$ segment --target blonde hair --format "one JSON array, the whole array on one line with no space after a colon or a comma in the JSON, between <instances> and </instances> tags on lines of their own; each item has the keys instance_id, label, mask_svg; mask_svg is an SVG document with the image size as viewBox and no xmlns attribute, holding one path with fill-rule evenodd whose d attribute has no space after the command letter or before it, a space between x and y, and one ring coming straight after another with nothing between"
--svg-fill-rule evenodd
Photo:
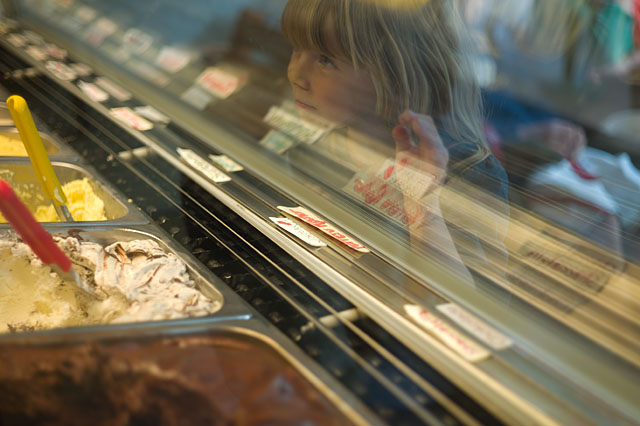
<instances>
[{"instance_id":1,"label":"blonde hair","mask_svg":"<svg viewBox=\"0 0 640 426\"><path fill-rule=\"evenodd\" d=\"M483 134L480 93L468 61L467 49L470 45L465 42L465 27L455 2L450 0L289 0L282 16L282 30L296 48L318 50L329 56L347 59L356 67L362 67L370 73L377 95L376 110L389 126L396 123L398 115L407 108L416 112L432 116L455 141L476 143L483 159L488 152ZM332 36L338 43L340 51L332 51L327 36L329 29L333 32Z\"/></svg>"}]
</instances>

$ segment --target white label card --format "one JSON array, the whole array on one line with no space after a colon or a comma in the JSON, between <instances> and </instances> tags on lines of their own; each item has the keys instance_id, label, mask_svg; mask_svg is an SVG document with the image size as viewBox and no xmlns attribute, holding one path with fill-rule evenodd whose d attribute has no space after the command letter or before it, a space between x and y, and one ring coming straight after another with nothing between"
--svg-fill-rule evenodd
<instances>
[{"instance_id":1,"label":"white label card","mask_svg":"<svg viewBox=\"0 0 640 426\"><path fill-rule=\"evenodd\" d=\"M289 218L284 218L270 217L270 220L274 222L278 226L282 229L290 233L299 239L308 244L314 247L324 247L328 245L320 239L303 228Z\"/></svg>"},{"instance_id":2,"label":"white label card","mask_svg":"<svg viewBox=\"0 0 640 426\"><path fill-rule=\"evenodd\" d=\"M210 163L192 151L187 149L178 148L177 151L180 157L191 166L212 181L216 183L221 183L231 181L231 178L223 173Z\"/></svg>"},{"instance_id":3,"label":"white label card","mask_svg":"<svg viewBox=\"0 0 640 426\"><path fill-rule=\"evenodd\" d=\"M140 115L156 123L161 124L167 124L170 122L170 118L163 114L152 106L138 106L140 107L135 107L134 111Z\"/></svg>"},{"instance_id":4,"label":"white label card","mask_svg":"<svg viewBox=\"0 0 640 426\"><path fill-rule=\"evenodd\" d=\"M151 46L153 42L153 37L147 33L137 28L132 28L127 30L123 36L123 40L122 42L124 47L134 53L140 55L147 51Z\"/></svg>"},{"instance_id":5,"label":"white label card","mask_svg":"<svg viewBox=\"0 0 640 426\"><path fill-rule=\"evenodd\" d=\"M110 110L110 114L122 122L137 130L141 131L145 131L149 130L153 128L153 124L136 114L134 111L127 107L123 107L119 108L113 108Z\"/></svg>"},{"instance_id":6,"label":"white label card","mask_svg":"<svg viewBox=\"0 0 640 426\"><path fill-rule=\"evenodd\" d=\"M466 360L472 362L478 362L486 359L490 357L490 352L486 350L461 334L442 320L420 306L414 305L404 305L405 313L417 323L461 356Z\"/></svg>"},{"instance_id":7,"label":"white label card","mask_svg":"<svg viewBox=\"0 0 640 426\"><path fill-rule=\"evenodd\" d=\"M171 73L176 73L183 69L191 60L191 56L187 51L174 47L164 46L160 51L156 60L156 65Z\"/></svg>"},{"instance_id":8,"label":"white label card","mask_svg":"<svg viewBox=\"0 0 640 426\"><path fill-rule=\"evenodd\" d=\"M49 56L50 56L55 59L59 60L63 60L67 58L68 54L66 50L59 47L54 44L48 42L45 46L45 50Z\"/></svg>"},{"instance_id":9,"label":"white label card","mask_svg":"<svg viewBox=\"0 0 640 426\"><path fill-rule=\"evenodd\" d=\"M452 303L438 305L437 309L465 330L480 340L494 349L499 350L503 350L508 348L513 345L513 341L498 331L463 308Z\"/></svg>"},{"instance_id":10,"label":"white label card","mask_svg":"<svg viewBox=\"0 0 640 426\"><path fill-rule=\"evenodd\" d=\"M285 153L289 149L297 144L298 142L287 134L274 130L270 130L261 140L259 143L261 145L273 152L280 155Z\"/></svg>"},{"instance_id":11,"label":"white label card","mask_svg":"<svg viewBox=\"0 0 640 426\"><path fill-rule=\"evenodd\" d=\"M49 61L45 63L45 68L53 74L57 78L64 81L69 81L73 80L77 78L77 74L69 67L65 64L60 62L54 61Z\"/></svg>"},{"instance_id":12,"label":"white label card","mask_svg":"<svg viewBox=\"0 0 640 426\"><path fill-rule=\"evenodd\" d=\"M287 111L283 108L278 106L272 106L264 117L264 121L276 130L280 131L297 140L305 143L312 144L319 140L330 128L316 125L306 120L303 120L296 115Z\"/></svg>"},{"instance_id":13,"label":"white label card","mask_svg":"<svg viewBox=\"0 0 640 426\"><path fill-rule=\"evenodd\" d=\"M94 84L82 81L78 82L78 86L89 98L95 102L102 102L106 101L109 97L107 93Z\"/></svg>"},{"instance_id":14,"label":"white label card","mask_svg":"<svg viewBox=\"0 0 640 426\"><path fill-rule=\"evenodd\" d=\"M110 94L112 96L118 100L122 102L128 101L132 98L132 94L108 79L103 77L99 77L95 79L95 83Z\"/></svg>"},{"instance_id":15,"label":"white label card","mask_svg":"<svg viewBox=\"0 0 640 426\"><path fill-rule=\"evenodd\" d=\"M222 167L225 171L230 172L237 172L245 170L242 166L227 156L225 155L209 155L209 158L215 163Z\"/></svg>"},{"instance_id":16,"label":"white label card","mask_svg":"<svg viewBox=\"0 0 640 426\"><path fill-rule=\"evenodd\" d=\"M105 39L114 33L117 29L117 24L114 22L106 18L100 18L93 24L89 27L84 36L86 42L96 47L102 44Z\"/></svg>"},{"instance_id":17,"label":"white label card","mask_svg":"<svg viewBox=\"0 0 640 426\"><path fill-rule=\"evenodd\" d=\"M198 76L196 83L201 87L211 94L221 99L226 99L243 85L246 80L246 76L241 75L235 72L218 67L209 67Z\"/></svg>"},{"instance_id":18,"label":"white label card","mask_svg":"<svg viewBox=\"0 0 640 426\"><path fill-rule=\"evenodd\" d=\"M333 225L318 217L308 210L302 207L291 207L279 206L276 208L316 228L352 249L362 253L368 253L371 251L361 243L356 240Z\"/></svg>"}]
</instances>

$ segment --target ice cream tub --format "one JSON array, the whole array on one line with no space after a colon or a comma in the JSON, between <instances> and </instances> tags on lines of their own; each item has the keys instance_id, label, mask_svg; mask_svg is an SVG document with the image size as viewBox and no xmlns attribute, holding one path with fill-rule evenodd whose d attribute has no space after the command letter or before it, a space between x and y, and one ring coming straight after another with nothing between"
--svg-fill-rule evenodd
<instances>
[{"instance_id":1,"label":"ice cream tub","mask_svg":"<svg viewBox=\"0 0 640 426\"><path fill-rule=\"evenodd\" d=\"M203 318L250 318L250 308L240 299L229 305L226 300L230 293L227 286L182 249L173 245L169 238L140 229L105 228L101 229L50 229L55 241L73 262L72 268L97 295L91 297L53 272L49 266L43 264L12 230L0 231L0 333L19 333L113 324L151 323L157 321L168 321L194 317Z\"/></svg>"},{"instance_id":2,"label":"ice cream tub","mask_svg":"<svg viewBox=\"0 0 640 426\"><path fill-rule=\"evenodd\" d=\"M67 205L77 225L84 223L89 224L106 221L115 222L119 224L148 223L147 219L140 213L132 209L116 195L116 191L94 178L95 174L79 165L62 162L52 162L54 171L62 186L68 201ZM46 199L32 167L28 160L8 160L0 163L0 178L10 183L18 195L40 222L59 222L52 201ZM0 217L0 222L5 222L4 218Z\"/></svg>"},{"instance_id":3,"label":"ice cream tub","mask_svg":"<svg viewBox=\"0 0 640 426\"><path fill-rule=\"evenodd\" d=\"M25 148L20 135L15 127L0 127L0 157L29 157ZM53 137L48 134L43 132L38 132L48 155L53 158L71 161L77 160L77 155L68 148L56 141Z\"/></svg>"},{"instance_id":4,"label":"ice cream tub","mask_svg":"<svg viewBox=\"0 0 640 426\"><path fill-rule=\"evenodd\" d=\"M262 425L266 424L327 425L380 424L360 402L324 371L281 335L256 321L240 323L231 321L227 323L191 323L142 329L120 328L101 329L89 334L81 331L42 336L10 336L0 339L0 421L11 420L16 424L38 424L45 418L48 425L119 424L207 425L220 424Z\"/></svg>"},{"instance_id":5,"label":"ice cream tub","mask_svg":"<svg viewBox=\"0 0 640 426\"><path fill-rule=\"evenodd\" d=\"M5 103L4 102L0 102L0 127L9 127L14 126L14 123L10 113Z\"/></svg>"}]
</instances>

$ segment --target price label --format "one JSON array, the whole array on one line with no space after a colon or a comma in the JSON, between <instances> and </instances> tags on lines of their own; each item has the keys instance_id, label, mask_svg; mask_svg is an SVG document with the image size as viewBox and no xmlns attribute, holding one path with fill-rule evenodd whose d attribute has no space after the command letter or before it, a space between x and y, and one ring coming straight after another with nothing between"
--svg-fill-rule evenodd
<instances>
[{"instance_id":1,"label":"price label","mask_svg":"<svg viewBox=\"0 0 640 426\"><path fill-rule=\"evenodd\" d=\"M221 99L226 99L242 86L241 85L246 81L246 76L239 75L238 73L218 67L209 67L196 79L196 84L211 94Z\"/></svg>"},{"instance_id":2,"label":"price label","mask_svg":"<svg viewBox=\"0 0 640 426\"><path fill-rule=\"evenodd\" d=\"M109 96L106 92L102 90L97 86L95 84L82 81L78 82L78 87L92 100L96 102L103 102L107 100Z\"/></svg>"},{"instance_id":3,"label":"price label","mask_svg":"<svg viewBox=\"0 0 640 426\"><path fill-rule=\"evenodd\" d=\"M472 362L478 362L486 359L490 357L490 353L486 350L461 334L442 320L425 309L416 305L405 305L404 307L406 314L422 327L461 356L466 360Z\"/></svg>"},{"instance_id":4,"label":"price label","mask_svg":"<svg viewBox=\"0 0 640 426\"><path fill-rule=\"evenodd\" d=\"M282 229L293 235L297 238L310 245L314 247L323 247L327 246L327 244L297 224L289 218L284 218L270 217L270 220Z\"/></svg>"},{"instance_id":5,"label":"price label","mask_svg":"<svg viewBox=\"0 0 640 426\"><path fill-rule=\"evenodd\" d=\"M151 46L153 42L153 37L147 33L139 29L135 28L130 28L132 29L127 30L123 36L123 40L122 42L124 47L135 54L140 55L147 51Z\"/></svg>"},{"instance_id":6,"label":"price label","mask_svg":"<svg viewBox=\"0 0 640 426\"><path fill-rule=\"evenodd\" d=\"M161 124L167 124L170 122L170 118L160 112L156 109L151 106L139 106L134 109L135 112L144 117L156 123Z\"/></svg>"},{"instance_id":7,"label":"price label","mask_svg":"<svg viewBox=\"0 0 640 426\"><path fill-rule=\"evenodd\" d=\"M132 94L110 80L106 78L102 77L95 78L95 83L112 96L118 100L122 102L126 102L132 98Z\"/></svg>"},{"instance_id":8,"label":"price label","mask_svg":"<svg viewBox=\"0 0 640 426\"><path fill-rule=\"evenodd\" d=\"M370 251L367 247L333 225L318 217L308 210L302 207L292 207L278 206L278 209L318 229L329 236L356 251L363 253L369 253Z\"/></svg>"},{"instance_id":9,"label":"price label","mask_svg":"<svg viewBox=\"0 0 640 426\"><path fill-rule=\"evenodd\" d=\"M210 163L190 150L179 148L177 151L180 157L191 166L212 181L218 183L228 182L232 179Z\"/></svg>"},{"instance_id":10,"label":"price label","mask_svg":"<svg viewBox=\"0 0 640 426\"><path fill-rule=\"evenodd\" d=\"M69 81L73 80L77 78L77 74L69 67L65 64L57 61L49 61L45 64L45 68L53 74L57 78L64 81Z\"/></svg>"},{"instance_id":11,"label":"price label","mask_svg":"<svg viewBox=\"0 0 640 426\"><path fill-rule=\"evenodd\" d=\"M180 71L190 62L191 58L190 54L186 51L178 48L166 46L161 49L155 62L161 68L171 73L176 73Z\"/></svg>"},{"instance_id":12,"label":"price label","mask_svg":"<svg viewBox=\"0 0 640 426\"><path fill-rule=\"evenodd\" d=\"M127 107L123 107L119 108L112 108L110 111L111 115L122 122L135 129L141 131L145 131L149 130L153 128L153 124L136 114L134 111Z\"/></svg>"},{"instance_id":13,"label":"price label","mask_svg":"<svg viewBox=\"0 0 640 426\"><path fill-rule=\"evenodd\" d=\"M244 170L242 166L225 155L209 155L209 158L215 163L222 167L225 171L230 172L238 172Z\"/></svg>"}]
</instances>

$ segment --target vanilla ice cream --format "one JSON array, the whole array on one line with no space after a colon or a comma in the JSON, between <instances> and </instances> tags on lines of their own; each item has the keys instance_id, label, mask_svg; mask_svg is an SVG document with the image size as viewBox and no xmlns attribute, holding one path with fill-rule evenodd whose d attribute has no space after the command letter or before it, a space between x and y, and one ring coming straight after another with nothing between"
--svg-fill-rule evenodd
<instances>
[{"instance_id":1,"label":"vanilla ice cream","mask_svg":"<svg viewBox=\"0 0 640 426\"><path fill-rule=\"evenodd\" d=\"M65 282L38 259L24 243L15 239L0 240L0 332L45 329L72 326L171 319L206 315L220 309L220 301L210 299L195 288L195 284L188 274L186 265L175 255L165 252L154 240L137 240L129 242L118 242L105 247L93 242L80 241L73 237L55 238L56 242L72 260L74 269L90 287L95 290L100 298L94 298L81 292L71 283Z\"/></svg>"},{"instance_id":2,"label":"vanilla ice cream","mask_svg":"<svg viewBox=\"0 0 640 426\"><path fill-rule=\"evenodd\" d=\"M88 178L84 178L71 181L61 186L67 198L67 206L71 214L75 221L100 221L107 220L105 213L105 206L103 201L95 192ZM28 206L38 222L58 222L59 218L52 203L44 204L46 201L38 188L35 184L23 184L21 185L15 185L14 189L23 202ZM0 213L0 222L6 222L6 220Z\"/></svg>"}]
</instances>

